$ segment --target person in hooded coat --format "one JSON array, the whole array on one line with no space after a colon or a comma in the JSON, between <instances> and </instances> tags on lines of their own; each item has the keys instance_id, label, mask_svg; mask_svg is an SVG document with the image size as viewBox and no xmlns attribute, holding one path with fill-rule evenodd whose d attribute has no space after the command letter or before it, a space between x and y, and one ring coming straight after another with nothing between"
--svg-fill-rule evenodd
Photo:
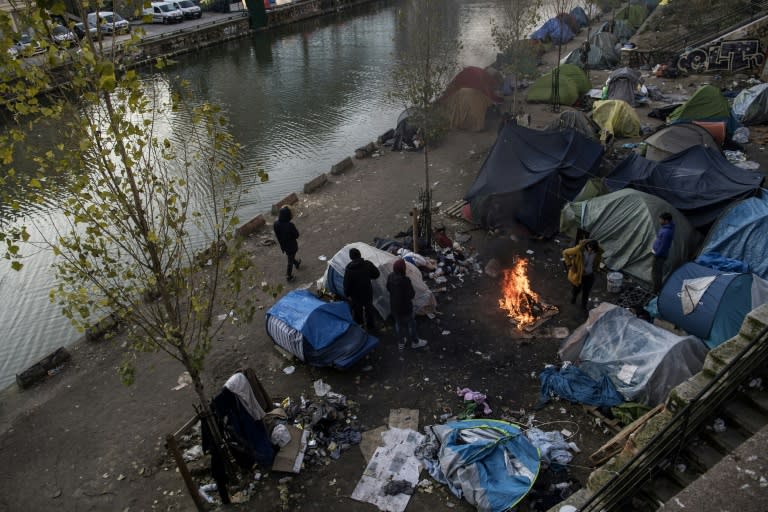
<instances>
[{"instance_id":1,"label":"person in hooded coat","mask_svg":"<svg viewBox=\"0 0 768 512\"><path fill-rule=\"evenodd\" d=\"M653 255L652 276L653 291L656 295L660 293L662 286L664 266L674 239L675 227L671 213L667 212L663 212L659 217L660 228L654 241L651 250Z\"/></svg>"},{"instance_id":2,"label":"person in hooded coat","mask_svg":"<svg viewBox=\"0 0 768 512\"><path fill-rule=\"evenodd\" d=\"M273 225L273 229L282 251L287 257L287 265L286 278L289 282L294 279L293 272L293 268L299 269L302 260L296 258L298 247L297 239L299 238L299 233L296 227L292 221L292 211L287 205L279 209L278 218Z\"/></svg>"},{"instance_id":3,"label":"person in hooded coat","mask_svg":"<svg viewBox=\"0 0 768 512\"><path fill-rule=\"evenodd\" d=\"M404 350L407 341L411 342L412 349L421 348L427 345L427 341L418 337L412 301L415 296L415 292L411 281L406 274L406 262L400 258L393 263L393 271L387 278L387 287L390 299L390 309L395 322L395 327L398 338L398 347L400 351Z\"/></svg>"},{"instance_id":4,"label":"person in hooded coat","mask_svg":"<svg viewBox=\"0 0 768 512\"><path fill-rule=\"evenodd\" d=\"M584 310L588 309L589 294L594 284L596 273L599 269L602 257L603 250L596 240L588 239L584 239L572 248L566 249L562 252L564 263L568 271L568 279L572 286L571 304L575 304L577 297L581 292L581 305Z\"/></svg>"},{"instance_id":5,"label":"person in hooded coat","mask_svg":"<svg viewBox=\"0 0 768 512\"><path fill-rule=\"evenodd\" d=\"M356 248L350 248L349 253L351 261L346 265L343 284L345 295L350 302L353 317L356 323L363 325L363 319L365 319L364 325L368 331L375 331L375 312L373 304L373 291L371 280L377 279L380 275L378 268L372 263L362 258L360 251Z\"/></svg>"}]
</instances>

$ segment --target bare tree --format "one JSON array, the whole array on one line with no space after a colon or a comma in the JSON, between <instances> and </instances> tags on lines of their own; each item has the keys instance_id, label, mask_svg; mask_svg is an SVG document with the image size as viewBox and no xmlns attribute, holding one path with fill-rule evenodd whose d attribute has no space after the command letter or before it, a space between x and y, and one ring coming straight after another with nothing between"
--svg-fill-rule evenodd
<instances>
[{"instance_id":1,"label":"bare tree","mask_svg":"<svg viewBox=\"0 0 768 512\"><path fill-rule=\"evenodd\" d=\"M420 236L426 238L427 244L431 244L431 189L429 173L429 150L439 139L446 129L446 122L436 102L456 72L458 54L461 49L460 41L448 38L446 34L451 33L445 29L446 20L446 8L444 0L411 0L399 12L403 49L396 57L398 59L393 71L394 87L390 93L391 97L402 103L405 108L412 108L423 139L424 170L425 186L422 196L422 209L420 223L420 233L414 233L414 238Z\"/></svg>"},{"instance_id":2,"label":"bare tree","mask_svg":"<svg viewBox=\"0 0 768 512\"><path fill-rule=\"evenodd\" d=\"M574 0L549 0L550 11L553 15L553 17L557 19L560 31L560 35L556 42L558 50L556 63L552 73L552 108L553 112L559 112L561 106L560 101L559 84L560 70L559 68L562 57L562 52L563 40L562 36L566 23L565 19L573 8L574 4Z\"/></svg>"},{"instance_id":3,"label":"bare tree","mask_svg":"<svg viewBox=\"0 0 768 512\"><path fill-rule=\"evenodd\" d=\"M502 5L502 16L499 20L491 19L491 32L495 46L501 54L503 75L514 75L514 87L512 97L512 111L517 113L517 91L520 81L525 78L530 77L536 72L537 58L531 47L530 41L526 36L540 20L541 14L542 0L505 0Z\"/></svg>"}]
</instances>

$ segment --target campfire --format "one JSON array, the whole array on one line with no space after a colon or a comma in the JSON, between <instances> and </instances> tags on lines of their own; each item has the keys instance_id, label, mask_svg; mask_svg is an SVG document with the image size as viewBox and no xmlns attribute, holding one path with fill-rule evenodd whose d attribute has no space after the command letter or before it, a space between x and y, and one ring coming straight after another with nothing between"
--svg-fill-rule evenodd
<instances>
[{"instance_id":1,"label":"campfire","mask_svg":"<svg viewBox=\"0 0 768 512\"><path fill-rule=\"evenodd\" d=\"M502 297L499 301L499 307L506 312L508 318L516 325L517 329L533 330L545 320L558 312L557 308L543 303L537 293L531 289L530 282L527 274L528 260L524 258L518 258L512 268L503 270Z\"/></svg>"}]
</instances>

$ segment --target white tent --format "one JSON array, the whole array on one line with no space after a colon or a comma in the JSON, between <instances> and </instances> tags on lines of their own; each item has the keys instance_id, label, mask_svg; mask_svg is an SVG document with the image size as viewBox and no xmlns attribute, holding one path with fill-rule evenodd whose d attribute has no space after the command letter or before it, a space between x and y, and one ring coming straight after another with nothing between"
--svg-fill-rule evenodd
<instances>
[{"instance_id":1,"label":"white tent","mask_svg":"<svg viewBox=\"0 0 768 512\"><path fill-rule=\"evenodd\" d=\"M361 242L356 242L346 245L330 259L325 273L318 283L319 287L339 296L344 296L343 287L343 279L346 266L350 261L349 252L350 248L357 248L363 258L373 263L380 270L380 277L373 282L373 303L382 318L386 319L390 314L389 294L386 288L387 277L393 272L393 264L399 257ZM434 311L437 303L433 293L423 281L420 270L412 264L406 262L406 273L411 281L415 291L415 296L413 300L414 307L416 314L426 314Z\"/></svg>"}]
</instances>

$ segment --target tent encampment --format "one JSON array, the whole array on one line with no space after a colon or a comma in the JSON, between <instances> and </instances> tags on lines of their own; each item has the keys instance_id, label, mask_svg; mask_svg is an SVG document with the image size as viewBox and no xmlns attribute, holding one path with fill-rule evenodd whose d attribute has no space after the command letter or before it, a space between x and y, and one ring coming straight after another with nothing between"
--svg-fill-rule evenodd
<instances>
[{"instance_id":1,"label":"tent encampment","mask_svg":"<svg viewBox=\"0 0 768 512\"><path fill-rule=\"evenodd\" d=\"M414 147L414 137L418 134L423 116L422 112L417 107L411 107L404 110L398 117L396 126L394 133L392 147L393 151Z\"/></svg>"},{"instance_id":2,"label":"tent encampment","mask_svg":"<svg viewBox=\"0 0 768 512\"><path fill-rule=\"evenodd\" d=\"M583 135L594 140L598 140L598 132L599 128L582 112L575 110L565 110L559 114L558 118L552 121L546 128L546 130L557 130L569 128L574 129Z\"/></svg>"},{"instance_id":3,"label":"tent encampment","mask_svg":"<svg viewBox=\"0 0 768 512\"><path fill-rule=\"evenodd\" d=\"M732 109L736 120L745 125L754 125L768 123L768 83L762 83L741 91L734 100Z\"/></svg>"},{"instance_id":4,"label":"tent encampment","mask_svg":"<svg viewBox=\"0 0 768 512\"><path fill-rule=\"evenodd\" d=\"M624 189L583 201L569 203L563 208L561 232L574 232L579 228L589 233L590 237L598 240L604 251L604 259L608 268L623 271L641 281L650 282L651 277L652 255L650 250L659 228L658 218L661 213L670 211L676 226L675 235L665 269L666 274L692 258L700 237L683 215L661 198L632 189Z\"/></svg>"},{"instance_id":5,"label":"tent encampment","mask_svg":"<svg viewBox=\"0 0 768 512\"><path fill-rule=\"evenodd\" d=\"M687 332L702 339L710 348L714 348L737 334L745 318L751 310L768 301L768 282L749 273L724 272L689 262L674 271L665 282L659 295L657 305L661 317Z\"/></svg>"},{"instance_id":6,"label":"tent encampment","mask_svg":"<svg viewBox=\"0 0 768 512\"><path fill-rule=\"evenodd\" d=\"M622 100L605 100L594 102L592 112L592 119L601 129L601 141L607 141L609 136L620 137L632 137L640 135L640 122L636 112L632 106Z\"/></svg>"},{"instance_id":7,"label":"tent encampment","mask_svg":"<svg viewBox=\"0 0 768 512\"><path fill-rule=\"evenodd\" d=\"M587 15L584 9L580 6L576 6L570 11L570 15L576 20L580 27L587 27L589 24L589 20Z\"/></svg>"},{"instance_id":8,"label":"tent encampment","mask_svg":"<svg viewBox=\"0 0 768 512\"><path fill-rule=\"evenodd\" d=\"M647 17L649 12L648 7L644 4L633 4L628 2L628 3L615 11L614 18L616 20L626 21L629 26L632 29L633 33L640 27Z\"/></svg>"},{"instance_id":9,"label":"tent encampment","mask_svg":"<svg viewBox=\"0 0 768 512\"><path fill-rule=\"evenodd\" d=\"M645 139L646 149L645 158L654 161L660 161L682 152L691 147L697 146L717 148L717 144L708 131L704 128L698 125L691 123L681 123L663 127L659 130Z\"/></svg>"},{"instance_id":10,"label":"tent encampment","mask_svg":"<svg viewBox=\"0 0 768 512\"><path fill-rule=\"evenodd\" d=\"M484 93L476 89L468 88L461 88L440 99L440 103L445 109L445 114L448 119L448 124L450 129L454 129L474 131L481 131L485 129L487 108L494 104Z\"/></svg>"},{"instance_id":11,"label":"tent encampment","mask_svg":"<svg viewBox=\"0 0 768 512\"><path fill-rule=\"evenodd\" d=\"M543 131L530 129L507 122L503 127L465 197L471 205L473 220L484 226L509 226L518 221L535 233L545 236L551 236L557 233L560 211L565 201L572 200L581 190L588 177L598 166L603 153L603 146L573 130Z\"/></svg>"},{"instance_id":12,"label":"tent encampment","mask_svg":"<svg viewBox=\"0 0 768 512\"><path fill-rule=\"evenodd\" d=\"M357 248L363 258L371 262L379 269L380 277L372 282L374 295L373 302L374 306L383 319L387 319L390 314L389 294L386 288L387 277L393 272L393 264L399 258L388 252L380 250L362 242L354 242L346 245L335 254L328 262L326 271L321 279L319 287L344 298L343 280L347 264L351 261L349 255L349 249ZM411 264L406 263L406 273L411 281L415 291L413 302L415 312L419 314L433 313L437 303L433 293L423 281L421 273L418 268Z\"/></svg>"},{"instance_id":13,"label":"tent encampment","mask_svg":"<svg viewBox=\"0 0 768 512\"><path fill-rule=\"evenodd\" d=\"M635 93L638 87L643 82L639 71L627 67L623 67L613 71L609 76L607 83L608 88L607 95L607 99L620 100L624 101L634 108L637 104L635 97Z\"/></svg>"},{"instance_id":14,"label":"tent encampment","mask_svg":"<svg viewBox=\"0 0 768 512\"><path fill-rule=\"evenodd\" d=\"M763 174L735 166L726 160L718 150L711 147L694 146L674 156L658 162L649 160L635 153L629 154L609 175L605 180L606 187L612 191L630 187L658 196L668 202L684 215L694 227L704 227L713 222L721 212L734 201L748 197L757 193L763 179Z\"/></svg>"},{"instance_id":15,"label":"tent encampment","mask_svg":"<svg viewBox=\"0 0 768 512\"><path fill-rule=\"evenodd\" d=\"M702 246L700 254L715 252L727 257L742 261L748 265L749 271L764 279L768 279L768 235L768 197L764 194L760 197L752 197L736 203L723 213L710 230Z\"/></svg>"},{"instance_id":16,"label":"tent encampment","mask_svg":"<svg viewBox=\"0 0 768 512\"><path fill-rule=\"evenodd\" d=\"M519 426L504 421L489 419L470 419L444 424L431 425L425 429L428 437L424 444L439 447L435 450L420 450L422 460L433 478L439 482L447 483L450 490L457 496L463 498L482 512L502 512L513 509L528 494L538 475L541 461L538 449L526 437Z\"/></svg>"},{"instance_id":17,"label":"tent encampment","mask_svg":"<svg viewBox=\"0 0 768 512\"><path fill-rule=\"evenodd\" d=\"M559 72L558 81L559 85L558 92L561 105L572 105L576 103L581 96L590 90L591 86L589 79L583 70L577 66L572 64L563 64L559 66ZM553 83L552 70L535 81L528 89L526 98L528 102L535 102L547 103L551 102L553 98L552 81Z\"/></svg>"},{"instance_id":18,"label":"tent encampment","mask_svg":"<svg viewBox=\"0 0 768 512\"><path fill-rule=\"evenodd\" d=\"M693 336L679 336L639 318L624 308L605 303L590 311L588 322L574 331L559 350L561 360L571 361L596 381L605 376L609 377L619 393L627 400L654 406L664 401L670 390L701 370L706 356L707 349L700 339Z\"/></svg>"},{"instance_id":19,"label":"tent encampment","mask_svg":"<svg viewBox=\"0 0 768 512\"><path fill-rule=\"evenodd\" d=\"M498 103L504 100L495 93L501 86L501 82L494 75L482 68L474 66L469 66L462 69L451 81L446 88L443 98L451 95L462 88L467 88L477 90L487 97L492 103Z\"/></svg>"},{"instance_id":20,"label":"tent encampment","mask_svg":"<svg viewBox=\"0 0 768 512\"><path fill-rule=\"evenodd\" d=\"M343 369L349 367L373 349L378 343L378 338L369 335L356 324L352 318L349 306L344 302L325 302L306 290L293 290L280 299L266 312L266 329L273 342L306 363L315 366L330 366Z\"/></svg>"},{"instance_id":21,"label":"tent encampment","mask_svg":"<svg viewBox=\"0 0 768 512\"><path fill-rule=\"evenodd\" d=\"M550 41L554 44L564 44L570 41L574 38L574 34L565 19L552 18L547 21L537 30L530 36L530 39L541 41Z\"/></svg>"},{"instance_id":22,"label":"tent encampment","mask_svg":"<svg viewBox=\"0 0 768 512\"><path fill-rule=\"evenodd\" d=\"M704 121L721 121L726 123L727 134L733 133L737 125L736 121L732 114L727 100L718 88L710 85L704 85L697 90L687 101L675 109L667 118L667 123L670 124L683 122Z\"/></svg>"}]
</instances>

